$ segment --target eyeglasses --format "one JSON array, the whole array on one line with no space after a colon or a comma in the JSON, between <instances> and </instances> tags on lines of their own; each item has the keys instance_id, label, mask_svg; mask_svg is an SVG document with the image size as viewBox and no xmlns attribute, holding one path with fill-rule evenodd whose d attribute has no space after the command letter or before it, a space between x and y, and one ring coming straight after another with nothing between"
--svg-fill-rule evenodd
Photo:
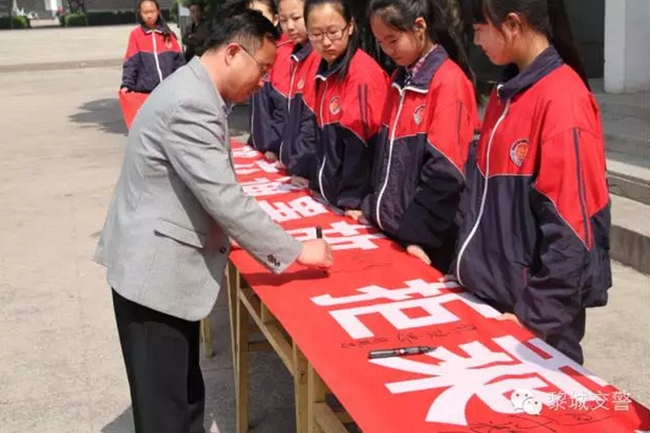
<instances>
[{"instance_id":1,"label":"eyeglasses","mask_svg":"<svg viewBox=\"0 0 650 433\"><path fill-rule=\"evenodd\" d=\"M340 29L327 31L325 32L321 32L315 33L309 32L308 35L309 40L318 42L323 40L324 37L327 37L331 42L339 40L343 38L345 32L349 26L346 26Z\"/></svg>"},{"instance_id":2,"label":"eyeglasses","mask_svg":"<svg viewBox=\"0 0 650 433\"><path fill-rule=\"evenodd\" d=\"M257 65L261 75L262 80L266 80L269 78L270 72L271 67L267 64L263 64L258 61L243 45L239 44L240 48L253 60L255 61Z\"/></svg>"}]
</instances>

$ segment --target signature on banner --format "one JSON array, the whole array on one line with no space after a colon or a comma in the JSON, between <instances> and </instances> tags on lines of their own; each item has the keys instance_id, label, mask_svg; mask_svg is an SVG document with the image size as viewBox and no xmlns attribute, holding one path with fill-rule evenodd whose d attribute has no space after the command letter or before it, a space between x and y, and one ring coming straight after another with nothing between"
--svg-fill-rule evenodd
<instances>
[{"instance_id":1,"label":"signature on banner","mask_svg":"<svg viewBox=\"0 0 650 433\"><path fill-rule=\"evenodd\" d=\"M413 374L414 379L388 383L384 386L393 394L420 392L430 390L442 390L432 402L426 417L427 422L467 426L466 408L472 398L477 397L494 412L504 414L530 413L541 414L545 407L550 409L557 393L548 393L550 386L568 395L583 396L585 402L598 403L602 396L592 392L584 383L590 382L595 389L605 387L606 383L536 337L524 344L511 335L491 339L500 350L495 351L478 341L447 347L441 346L417 360L402 358L371 359L367 362L380 366ZM405 281L405 287L393 289L373 285L357 289L358 294L336 298L328 294L310 298L315 305L337 309L328 311L334 319L354 340L375 338L375 333L362 321L363 317L371 314L380 315L396 329L402 331L429 326L460 322L460 318L446 308L446 304L459 301L486 318L497 318L500 313L479 301L467 292L452 291L460 287L454 282L429 282L420 279ZM582 382L561 371L567 367L573 369L581 376ZM405 313L414 308L428 313L414 318ZM380 303L340 308L346 305L363 303L385 301Z\"/></svg>"}]
</instances>

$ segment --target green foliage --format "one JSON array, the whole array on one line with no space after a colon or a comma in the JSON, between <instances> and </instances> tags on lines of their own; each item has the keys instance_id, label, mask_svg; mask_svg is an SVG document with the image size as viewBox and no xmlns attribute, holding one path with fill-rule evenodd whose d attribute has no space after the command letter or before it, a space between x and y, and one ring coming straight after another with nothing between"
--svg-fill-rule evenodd
<instances>
[{"instance_id":1,"label":"green foliage","mask_svg":"<svg viewBox=\"0 0 650 433\"><path fill-rule=\"evenodd\" d=\"M64 27L81 27L86 26L86 18L85 14L81 13L71 13L65 15L64 22Z\"/></svg>"},{"instance_id":2,"label":"green foliage","mask_svg":"<svg viewBox=\"0 0 650 433\"><path fill-rule=\"evenodd\" d=\"M26 29L31 27L30 22L28 18L24 16L4 16L0 18L0 29Z\"/></svg>"}]
</instances>

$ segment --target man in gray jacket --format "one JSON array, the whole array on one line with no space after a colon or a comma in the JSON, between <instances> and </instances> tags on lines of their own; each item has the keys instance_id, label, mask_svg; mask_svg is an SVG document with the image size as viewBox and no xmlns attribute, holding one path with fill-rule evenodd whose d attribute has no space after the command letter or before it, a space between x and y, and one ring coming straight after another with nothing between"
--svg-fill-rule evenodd
<instances>
[{"instance_id":1,"label":"man in gray jacket","mask_svg":"<svg viewBox=\"0 0 650 433\"><path fill-rule=\"evenodd\" d=\"M332 265L331 249L322 239L299 243L272 221L253 199L245 194L237 182L232 159L227 120L230 105L245 99L262 86L264 78L274 63L278 33L272 24L258 12L246 11L224 20L215 26L202 57L196 58L167 79L150 95L132 124L128 139L123 167L96 253L96 260L107 267L107 279L112 288L117 325L130 386L136 433L203 433L204 387L199 364L199 320L209 315L218 294L229 255L231 237L262 264L275 273L282 272L295 261L310 267L327 267Z\"/></svg>"}]
</instances>

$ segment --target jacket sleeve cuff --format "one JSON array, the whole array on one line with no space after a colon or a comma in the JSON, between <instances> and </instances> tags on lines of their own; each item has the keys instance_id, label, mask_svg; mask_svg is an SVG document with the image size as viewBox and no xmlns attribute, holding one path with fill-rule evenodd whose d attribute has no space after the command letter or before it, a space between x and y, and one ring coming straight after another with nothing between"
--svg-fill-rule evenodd
<instances>
[{"instance_id":1,"label":"jacket sleeve cuff","mask_svg":"<svg viewBox=\"0 0 650 433\"><path fill-rule=\"evenodd\" d=\"M291 242L287 244L285 248L276 254L271 254L266 257L266 266L275 274L280 274L286 271L298 258L302 252L303 243L291 238Z\"/></svg>"}]
</instances>

